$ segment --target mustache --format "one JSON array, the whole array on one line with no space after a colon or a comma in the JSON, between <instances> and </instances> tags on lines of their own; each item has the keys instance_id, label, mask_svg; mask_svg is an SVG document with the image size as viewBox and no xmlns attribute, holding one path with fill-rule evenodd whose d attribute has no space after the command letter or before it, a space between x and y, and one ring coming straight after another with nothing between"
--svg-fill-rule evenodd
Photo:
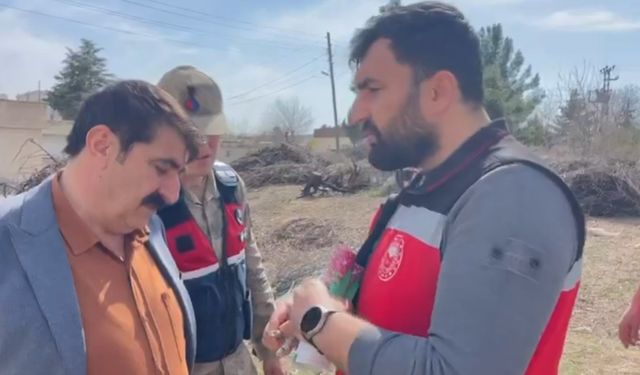
<instances>
[{"instance_id":1,"label":"mustache","mask_svg":"<svg viewBox=\"0 0 640 375\"><path fill-rule=\"evenodd\" d=\"M365 133L369 133L375 136L379 141L382 140L382 134L377 125L370 119L369 119L362 122L361 127L361 132L363 133L363 137Z\"/></svg>"},{"instance_id":2,"label":"mustache","mask_svg":"<svg viewBox=\"0 0 640 375\"><path fill-rule=\"evenodd\" d=\"M157 191L153 193L152 193L145 197L142 201L142 205L143 205L155 210L159 210L164 207L168 205L168 204L164 199L161 194Z\"/></svg>"},{"instance_id":3,"label":"mustache","mask_svg":"<svg viewBox=\"0 0 640 375\"><path fill-rule=\"evenodd\" d=\"M370 132L379 137L381 135L380 131L373 121L374 120L369 119L365 121L364 121L361 126L363 131Z\"/></svg>"}]
</instances>

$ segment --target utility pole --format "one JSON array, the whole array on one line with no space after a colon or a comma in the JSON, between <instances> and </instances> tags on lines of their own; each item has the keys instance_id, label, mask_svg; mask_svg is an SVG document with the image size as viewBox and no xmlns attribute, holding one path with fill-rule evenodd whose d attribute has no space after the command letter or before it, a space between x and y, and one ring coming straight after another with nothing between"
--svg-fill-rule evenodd
<instances>
[{"instance_id":1,"label":"utility pole","mask_svg":"<svg viewBox=\"0 0 640 375\"><path fill-rule=\"evenodd\" d=\"M597 96L597 102L601 103L603 107L603 114L608 116L609 108L609 104L611 96L611 82L619 79L619 75L613 78L612 79L611 74L615 68L615 65L611 66L608 65L599 70L603 77L603 85Z\"/></svg>"},{"instance_id":2,"label":"utility pole","mask_svg":"<svg viewBox=\"0 0 640 375\"><path fill-rule=\"evenodd\" d=\"M328 54L329 68L329 72L331 83L332 95L333 107L334 121L334 125L336 133L336 151L339 152L340 150L340 130L338 126L338 121L336 99L334 78L333 59L331 41L330 33L327 31L327 42Z\"/></svg>"},{"instance_id":3,"label":"utility pole","mask_svg":"<svg viewBox=\"0 0 640 375\"><path fill-rule=\"evenodd\" d=\"M610 66L608 65L599 70L603 80L602 88L594 90L596 96L595 100L589 98L590 102L598 105L599 110L597 114L599 118L596 125L596 131L599 132L605 120L609 113L610 100L612 95L611 82L619 79L619 76L611 77L611 73L615 70L616 65Z\"/></svg>"}]
</instances>

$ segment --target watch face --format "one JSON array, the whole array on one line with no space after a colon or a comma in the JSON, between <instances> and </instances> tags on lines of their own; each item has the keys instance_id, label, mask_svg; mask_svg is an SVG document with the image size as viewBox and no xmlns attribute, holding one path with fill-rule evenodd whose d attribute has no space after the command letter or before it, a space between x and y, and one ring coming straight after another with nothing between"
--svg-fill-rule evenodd
<instances>
[{"instance_id":1,"label":"watch face","mask_svg":"<svg viewBox=\"0 0 640 375\"><path fill-rule=\"evenodd\" d=\"M314 329L319 323L321 319L322 315L322 310L316 306L309 309L304 315L301 323L300 328L302 332L307 333Z\"/></svg>"}]
</instances>

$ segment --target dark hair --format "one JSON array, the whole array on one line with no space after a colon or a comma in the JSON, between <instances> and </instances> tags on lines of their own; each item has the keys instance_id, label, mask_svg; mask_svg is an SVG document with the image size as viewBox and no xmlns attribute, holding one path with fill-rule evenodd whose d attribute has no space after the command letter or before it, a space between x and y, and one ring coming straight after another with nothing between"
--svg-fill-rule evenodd
<instances>
[{"instance_id":1,"label":"dark hair","mask_svg":"<svg viewBox=\"0 0 640 375\"><path fill-rule=\"evenodd\" d=\"M101 124L106 125L118 138L124 154L128 152L135 143L150 143L155 136L157 129L162 126L172 127L184 139L190 160L196 156L198 152L199 133L188 116L175 100L167 93L161 89L147 82L135 80L125 80L111 85L92 95L83 103L70 133L67 138L67 145L63 151L72 157L77 156L85 146L87 133L94 127Z\"/></svg>"},{"instance_id":2,"label":"dark hair","mask_svg":"<svg viewBox=\"0 0 640 375\"><path fill-rule=\"evenodd\" d=\"M381 14L370 18L364 28L358 30L351 43L350 63L357 65L361 63L372 44L380 38L388 38L397 61L410 65L418 82L442 70L450 71L457 79L464 101L475 104L482 104L484 97L482 67L479 38L472 27L461 12L453 6L438 2L428 1L409 5L391 7Z\"/></svg>"}]
</instances>

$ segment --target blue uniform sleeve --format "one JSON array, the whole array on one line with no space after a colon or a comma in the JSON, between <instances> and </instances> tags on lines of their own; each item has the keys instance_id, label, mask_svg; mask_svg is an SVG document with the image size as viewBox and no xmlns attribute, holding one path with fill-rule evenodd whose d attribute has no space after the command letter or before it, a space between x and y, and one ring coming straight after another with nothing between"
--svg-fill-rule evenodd
<instances>
[{"instance_id":1,"label":"blue uniform sleeve","mask_svg":"<svg viewBox=\"0 0 640 375\"><path fill-rule=\"evenodd\" d=\"M375 328L363 330L352 346L349 355L349 375L433 375L474 374L511 375L524 373L561 293L563 282L576 257L578 243L576 227L570 204L559 186L539 171L523 164L499 168L483 177L464 194L450 213L442 247L443 255L430 331L427 338L404 335Z\"/></svg>"}]
</instances>

